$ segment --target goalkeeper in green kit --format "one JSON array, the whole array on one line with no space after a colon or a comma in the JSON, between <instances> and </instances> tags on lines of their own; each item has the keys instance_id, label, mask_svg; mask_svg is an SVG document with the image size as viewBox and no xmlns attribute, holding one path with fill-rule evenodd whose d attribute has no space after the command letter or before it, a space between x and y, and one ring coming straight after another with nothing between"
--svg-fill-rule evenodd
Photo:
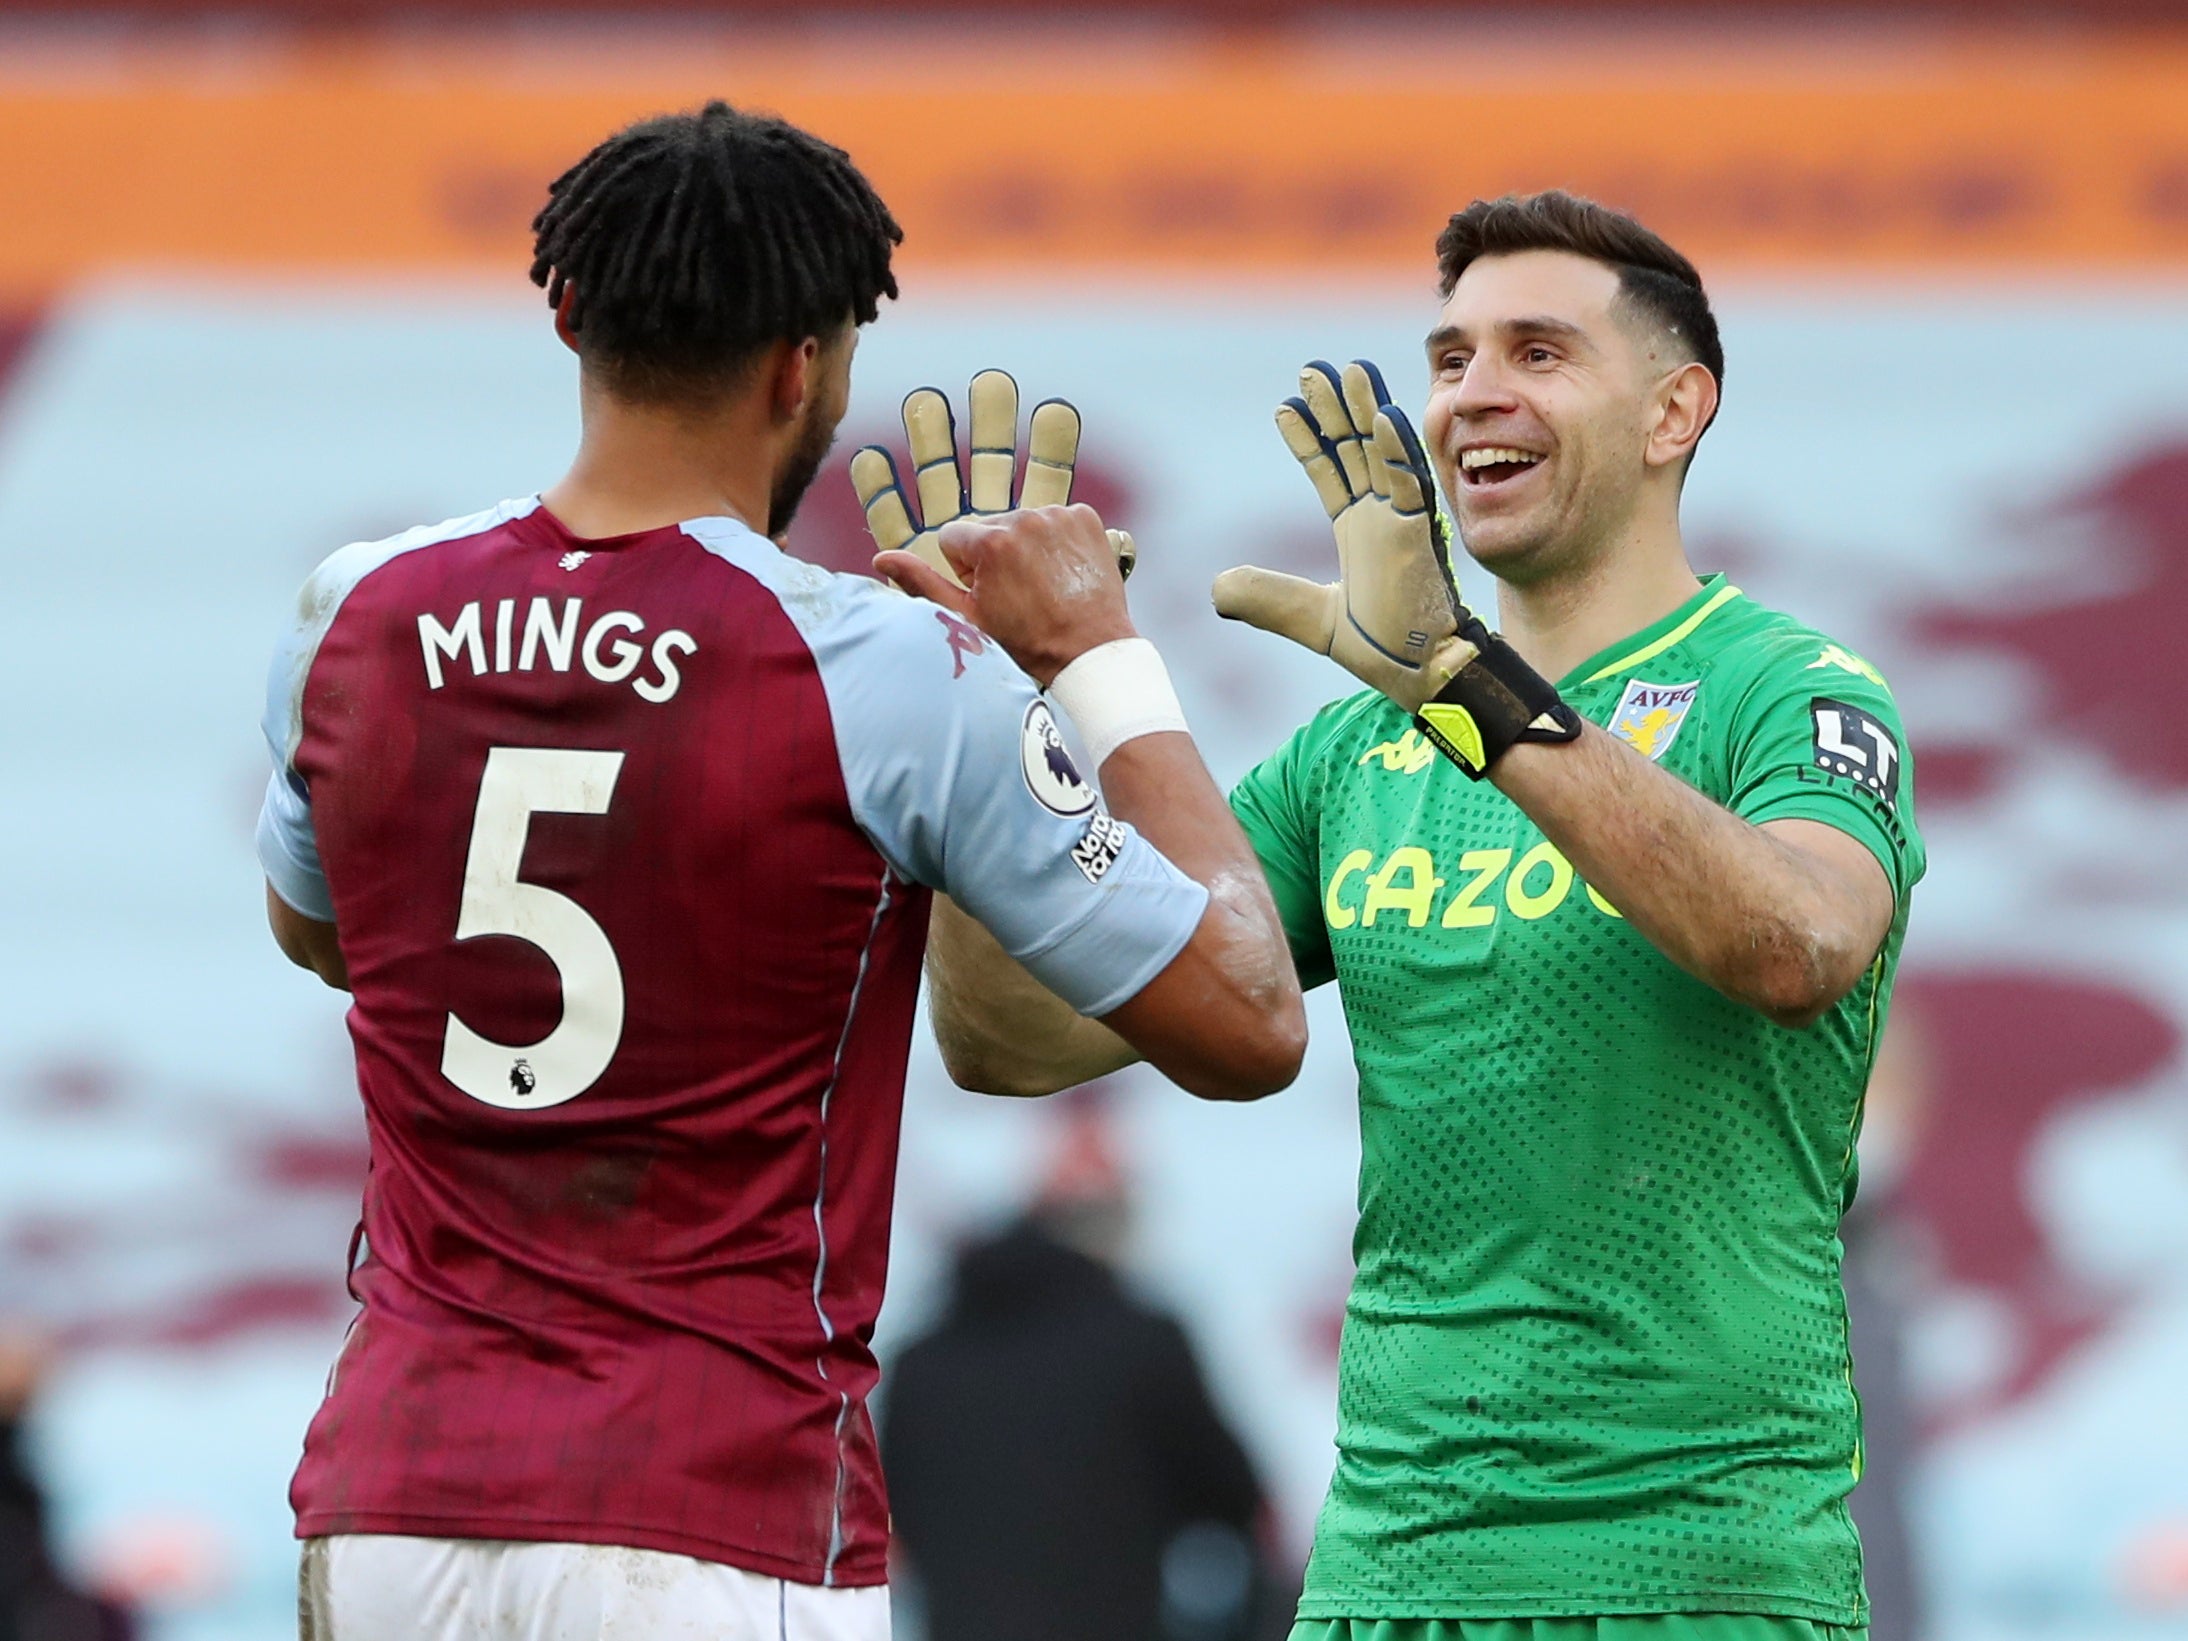
<instances>
[{"instance_id":1,"label":"goalkeeper in green kit","mask_svg":"<svg viewBox=\"0 0 2188 1641\"><path fill-rule=\"evenodd\" d=\"M1316 1531L1295 1641L1838 1641L1867 1625L1859 1546L1845 1504L1862 1464L1836 1229L1852 1193L1862 1100L1923 855L1899 716L1881 677L1852 650L1688 567L1677 517L1683 475L1716 410L1724 366L1715 322L1691 264L1634 220L1561 192L1473 204L1437 242L1445 302L1428 335L1425 448L1371 366L1310 366L1277 421L1335 523L1341 579L1324 587L1249 568L1218 579L1218 611L1328 653L1372 687L1321 711L1240 784L1231 802L1272 886L1302 981L1338 983L1358 1062L1363 1149L1356 1267L1341 1349L1338 1464ZM1059 1005L945 905L930 948L936 1029L953 1076L999 1093L1043 1093L1129 1062L1122 1040ZM1431 488L1440 478L1467 554L1496 580L1499 637L1458 600Z\"/></svg>"}]
</instances>

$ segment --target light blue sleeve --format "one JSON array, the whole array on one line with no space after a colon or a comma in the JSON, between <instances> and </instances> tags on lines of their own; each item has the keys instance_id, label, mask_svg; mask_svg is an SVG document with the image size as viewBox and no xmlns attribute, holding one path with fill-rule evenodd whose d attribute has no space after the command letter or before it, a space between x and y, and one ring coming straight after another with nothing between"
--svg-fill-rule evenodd
<instances>
[{"instance_id":1,"label":"light blue sleeve","mask_svg":"<svg viewBox=\"0 0 2188 1641\"><path fill-rule=\"evenodd\" d=\"M1138 993L1185 947L1207 906L1208 893L1105 807L1071 762L1046 700L998 647L948 613L863 578L837 575L786 557L757 537L687 528L712 549L751 571L774 590L816 659L828 700L851 808L861 828L900 876L948 894L1043 984L1087 1015L1103 1016Z\"/></svg>"},{"instance_id":2,"label":"light blue sleeve","mask_svg":"<svg viewBox=\"0 0 2188 1641\"><path fill-rule=\"evenodd\" d=\"M310 666L349 581L340 571L341 553L322 563L300 591L295 612L279 638L270 669L262 727L274 765L256 827L256 850L270 887L290 908L318 921L333 922L334 913L316 842L308 787L295 763L302 736L302 695Z\"/></svg>"},{"instance_id":3,"label":"light blue sleeve","mask_svg":"<svg viewBox=\"0 0 2188 1641\"><path fill-rule=\"evenodd\" d=\"M313 829L308 793L293 769L277 770L270 779L257 823L256 842L258 856L272 890L290 907L308 917L325 923L335 920L331 898L321 866Z\"/></svg>"}]
</instances>

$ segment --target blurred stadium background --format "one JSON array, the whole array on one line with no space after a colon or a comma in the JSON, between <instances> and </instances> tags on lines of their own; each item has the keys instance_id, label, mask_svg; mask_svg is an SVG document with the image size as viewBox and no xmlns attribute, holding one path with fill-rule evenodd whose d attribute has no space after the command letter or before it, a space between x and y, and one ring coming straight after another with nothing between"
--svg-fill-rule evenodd
<instances>
[{"instance_id":1,"label":"blurred stadium background","mask_svg":"<svg viewBox=\"0 0 2188 1641\"><path fill-rule=\"evenodd\" d=\"M160 1641L265 1641L294 1632L286 1476L348 1310L340 1279L363 1163L338 999L283 963L265 934L249 833L265 766L256 728L265 657L285 600L332 547L538 488L574 443L573 371L523 270L545 180L616 124L715 95L784 113L850 149L906 224L902 298L866 336L844 446L891 435L901 394L995 363L1086 413L1085 494L1140 538L1137 612L1168 654L1218 776L1233 779L1343 681L1285 646L1213 622L1204 589L1227 563L1324 564L1325 527L1267 418L1307 357L1374 356L1406 381L1433 304L1431 239L1472 196L1559 183L1634 209L1698 260L1717 294L1729 355L1726 410L1687 492L1696 561L1861 646L1895 682L1913 732L1933 871L1917 896L1898 1033L1867 1146L1862 1261L1885 1313L1856 1349L1903 1356L1907 1404L1880 1421L1873 1466L1905 1487L1916 1575L1933 1641L2129 1641L2188 1632L2188 218L2188 24L2173 5L1379 6L1373 16L1223 0L1065 12L903 3L867 14L775 5L586 11L542 4L0 4L0 746L0 1313L53 1331L64 1353L31 1429L66 1554L85 1577L150 1591ZM1253 1109L1202 1108L1159 1081L1118 1078L1103 1109L1138 1204L1133 1277L1180 1314L1272 1492L1283 1553L1302 1557L1327 1469L1357 1141L1342 1020L1324 995L1307 1075ZM1023 1204L1086 1125L954 1092L924 1045L914 1062L886 1348L932 1316L952 1246ZM818 486L793 537L809 556L856 568L867 551L840 462Z\"/></svg>"}]
</instances>

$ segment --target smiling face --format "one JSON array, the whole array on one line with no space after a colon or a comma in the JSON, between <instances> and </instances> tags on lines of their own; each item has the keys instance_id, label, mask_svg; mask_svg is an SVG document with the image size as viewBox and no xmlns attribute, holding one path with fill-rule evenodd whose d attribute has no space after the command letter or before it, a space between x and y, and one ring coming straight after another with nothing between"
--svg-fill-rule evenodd
<instances>
[{"instance_id":1,"label":"smiling face","mask_svg":"<svg viewBox=\"0 0 2188 1641\"><path fill-rule=\"evenodd\" d=\"M1464 268L1427 341L1431 388L1424 418L1426 443L1469 555L1502 580L1523 584L1582 569L1616 544L1651 493L1676 505L1678 468L1692 439L1673 450L1663 437L1669 385L1689 360L1667 335L1621 300L1620 274L1602 262L1563 251L1542 250L1480 256Z\"/></svg>"}]
</instances>

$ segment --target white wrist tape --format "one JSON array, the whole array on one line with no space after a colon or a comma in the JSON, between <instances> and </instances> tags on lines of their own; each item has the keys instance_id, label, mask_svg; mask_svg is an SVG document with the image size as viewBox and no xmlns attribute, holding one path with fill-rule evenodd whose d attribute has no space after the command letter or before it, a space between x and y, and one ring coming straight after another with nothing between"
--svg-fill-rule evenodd
<instances>
[{"instance_id":1,"label":"white wrist tape","mask_svg":"<svg viewBox=\"0 0 2188 1641\"><path fill-rule=\"evenodd\" d=\"M1072 720L1096 772L1111 753L1127 741L1152 733L1189 730L1159 651L1144 637L1106 642L1079 655L1054 678L1047 692Z\"/></svg>"}]
</instances>

